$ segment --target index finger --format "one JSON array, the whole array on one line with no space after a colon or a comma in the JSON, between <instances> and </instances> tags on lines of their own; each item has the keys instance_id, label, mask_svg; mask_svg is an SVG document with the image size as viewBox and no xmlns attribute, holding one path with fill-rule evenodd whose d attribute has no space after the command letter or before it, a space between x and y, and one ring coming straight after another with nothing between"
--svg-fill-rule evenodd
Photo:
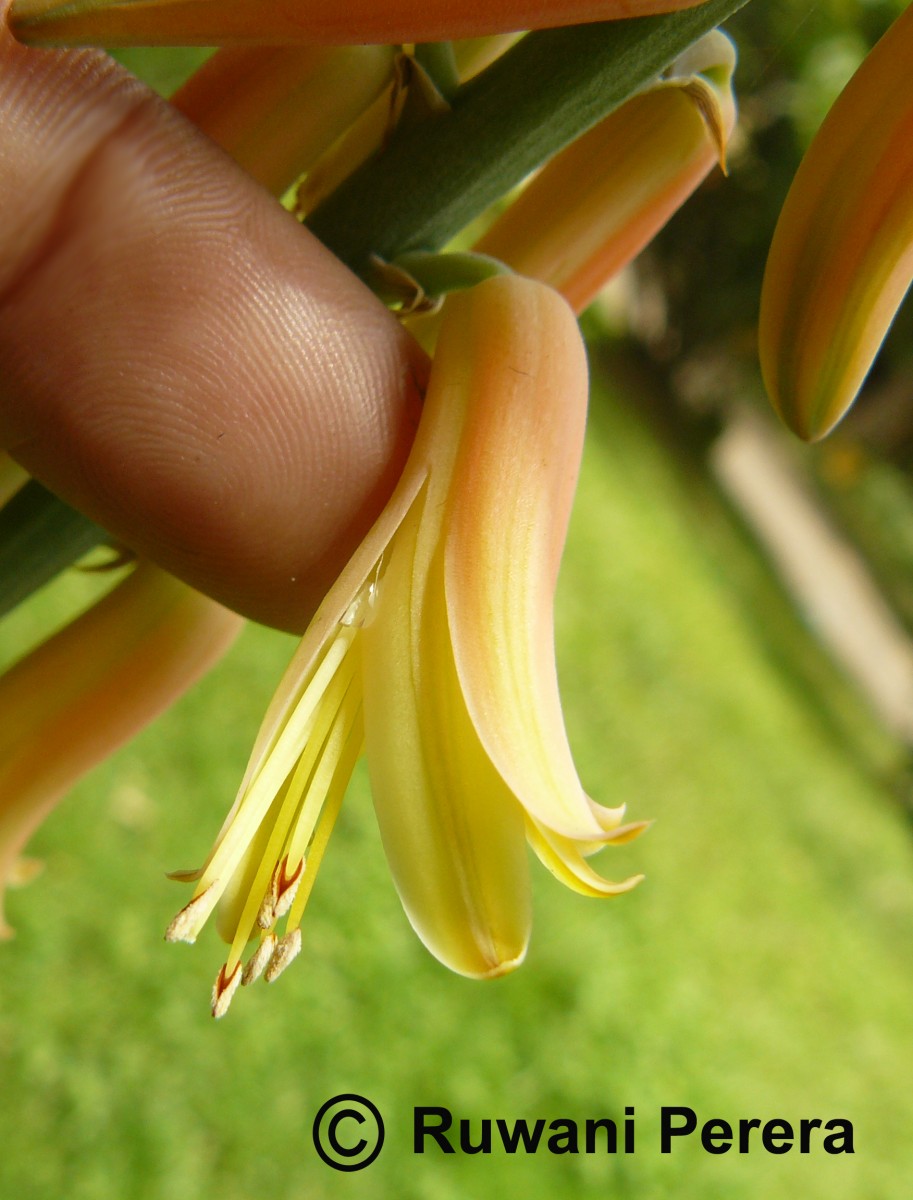
<instances>
[{"instance_id":1,"label":"index finger","mask_svg":"<svg viewBox=\"0 0 913 1200\"><path fill-rule=\"evenodd\" d=\"M389 495L409 447L425 365L423 355L372 294L289 215L178 114L101 53L25 51L3 30L0 44L0 443L40 480L140 552L228 605L267 623L299 630Z\"/></svg>"}]
</instances>

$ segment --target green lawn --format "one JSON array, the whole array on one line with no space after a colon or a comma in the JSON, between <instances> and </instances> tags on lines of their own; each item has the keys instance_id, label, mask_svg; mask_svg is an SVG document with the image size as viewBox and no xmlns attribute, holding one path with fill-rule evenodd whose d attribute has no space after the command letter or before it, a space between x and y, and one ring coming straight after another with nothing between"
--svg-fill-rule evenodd
<instances>
[{"instance_id":1,"label":"green lawn","mask_svg":"<svg viewBox=\"0 0 913 1200\"><path fill-rule=\"evenodd\" d=\"M291 648L289 639L252 627L226 662L151 731L85 782L35 839L46 872L8 903L19 937L0 949L4 978L0 999L0 1196L26 1200L241 1200L393 1195L424 1200L526 1196L768 1200L785 1194L809 1200L900 1200L909 1194L913 1108L913 853L910 830L887 783L894 752L825 667L793 669L798 630L782 623L777 593L706 494L685 489L676 468L630 412L602 398L597 405L560 593L558 638L567 718L583 778L594 796L657 822L634 846L605 853L610 874L643 869L649 878L632 896L602 903L573 896L537 869L535 935L527 964L509 979L484 985L456 978L432 961L410 932L387 875L363 777L353 786L306 919L304 955L277 985L242 993L224 1022L209 1018L208 994L221 952L209 930L195 948L165 945L161 932L187 893L163 873L201 860L236 787L260 715ZM413 1104L445 1105L461 1116L584 1118L636 1112L636 1153L616 1156L412 1156L409 1121ZM658 1152L660 1106L689 1105L705 1119L842 1117L855 1124L857 1154L709 1155L691 1141L668 1156ZM315 1157L310 1122L322 1101L346 1090L371 1096L387 1117L387 1148L364 1174L335 1174ZM829 694L821 707L809 704L809 670ZM28 619L7 625L5 653Z\"/></svg>"}]
</instances>

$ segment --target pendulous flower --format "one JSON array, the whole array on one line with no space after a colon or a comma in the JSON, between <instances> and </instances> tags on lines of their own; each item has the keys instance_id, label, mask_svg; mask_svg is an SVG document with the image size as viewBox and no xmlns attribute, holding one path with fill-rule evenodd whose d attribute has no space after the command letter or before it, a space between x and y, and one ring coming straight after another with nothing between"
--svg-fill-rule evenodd
<instances>
[{"instance_id":1,"label":"pendulous flower","mask_svg":"<svg viewBox=\"0 0 913 1200\"><path fill-rule=\"evenodd\" d=\"M725 34L716 29L699 40L670 65L660 80L619 107L584 136L553 158L501 215L474 248L505 263L518 273L546 282L562 293L577 312L582 311L604 285L642 250L718 162L724 162L726 144L735 123L736 109L731 83L736 63L735 46Z\"/></svg>"},{"instance_id":2,"label":"pendulous flower","mask_svg":"<svg viewBox=\"0 0 913 1200\"><path fill-rule=\"evenodd\" d=\"M135 44L162 45L317 42L332 44L423 42L659 14L695 7L704 0L498 0L497 4L476 0L325 0L15 0L10 20L16 36L24 41L58 45L94 43L110 46Z\"/></svg>"},{"instance_id":3,"label":"pendulous flower","mask_svg":"<svg viewBox=\"0 0 913 1200\"><path fill-rule=\"evenodd\" d=\"M759 331L760 358L768 396L785 423L802 438L813 441L825 436L844 415L859 391L913 277L913 7L908 7L871 51L831 109L803 159L781 213L770 250L762 292Z\"/></svg>"},{"instance_id":4,"label":"pendulous flower","mask_svg":"<svg viewBox=\"0 0 913 1200\"><path fill-rule=\"evenodd\" d=\"M83 775L121 746L173 702L224 654L244 623L242 619L151 564L142 563L100 601L0 676L0 938L12 934L2 915L5 887L22 876L19 855L36 828Z\"/></svg>"},{"instance_id":5,"label":"pendulous flower","mask_svg":"<svg viewBox=\"0 0 913 1200\"><path fill-rule=\"evenodd\" d=\"M390 502L334 586L309 627L263 722L239 795L203 868L176 877L197 882L194 897L169 926L168 939L193 941L217 906L219 930L231 946L212 995L214 1016L224 1014L239 984L277 977L300 950L302 914L353 768L364 741L375 808L387 857L406 912L421 940L444 964L469 977L492 977L513 969L524 959L530 924L526 839L561 881L587 895L611 895L631 889L639 877L612 884L595 872L584 857L602 846L635 837L645 824L622 825L623 809L601 807L584 794L573 764L561 715L553 646L553 594L580 460L587 401L586 359L576 322L564 301L546 285L502 275L447 300L426 403L409 462ZM241 961L252 938L257 940L245 966Z\"/></svg>"}]
</instances>

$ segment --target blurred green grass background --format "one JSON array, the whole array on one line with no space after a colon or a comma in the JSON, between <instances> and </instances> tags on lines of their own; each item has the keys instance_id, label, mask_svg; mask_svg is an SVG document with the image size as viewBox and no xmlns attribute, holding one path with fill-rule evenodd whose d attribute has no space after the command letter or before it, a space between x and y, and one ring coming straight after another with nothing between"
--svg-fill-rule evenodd
<instances>
[{"instance_id":1,"label":"blurred green grass background","mask_svg":"<svg viewBox=\"0 0 913 1200\"><path fill-rule=\"evenodd\" d=\"M681 472L634 409L599 391L559 594L558 645L568 723L583 779L594 796L657 822L639 843L603 854L609 874L643 869L649 878L633 895L605 903L573 896L537 867L535 936L525 967L505 980L482 985L453 977L432 960L410 932L387 874L362 773L352 787L306 917L304 954L278 983L241 993L224 1022L210 1020L207 996L223 952L209 929L195 948L165 945L161 932L186 895L163 871L200 862L235 790L257 722L292 647L289 638L251 627L226 661L153 728L83 783L34 840L47 870L8 903L19 936L3 947L0 999L0 1196L23 1200L250 1200L394 1195L421 1200L526 1196L766 1200L788 1194L815 1200L874 1200L906 1197L912 1168L913 860L909 825L888 782L903 758L825 667L844 724L818 705L775 647L794 636L750 579L764 573L745 542ZM622 1117L626 1105L636 1111L637 1151L629 1156L412 1156L410 1120L416 1104L448 1106L458 1117ZM666 1156L659 1153L658 1118L661 1105L689 1105L701 1119L842 1117L855 1125L856 1155L706 1155L693 1140ZM349 1177L319 1162L310 1143L310 1121L323 1100L347 1090L370 1096L387 1118L387 1145L373 1167ZM23 617L1 633L6 653L23 636ZM57 592L85 587L78 577Z\"/></svg>"}]
</instances>

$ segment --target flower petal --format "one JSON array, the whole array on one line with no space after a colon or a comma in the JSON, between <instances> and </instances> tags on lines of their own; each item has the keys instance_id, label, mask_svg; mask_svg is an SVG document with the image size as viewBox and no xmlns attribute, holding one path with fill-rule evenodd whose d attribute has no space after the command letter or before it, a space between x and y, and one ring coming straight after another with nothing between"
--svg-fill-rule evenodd
<instances>
[{"instance_id":1,"label":"flower petal","mask_svg":"<svg viewBox=\"0 0 913 1200\"><path fill-rule=\"evenodd\" d=\"M605 879L590 867L583 855L579 844L555 834L535 821L527 821L527 834L530 844L543 864L565 886L585 896L598 898L623 894L631 890L644 879L643 875L632 876L618 883ZM625 829L621 842L630 840L644 830L647 823L640 823Z\"/></svg>"},{"instance_id":2,"label":"flower petal","mask_svg":"<svg viewBox=\"0 0 913 1200\"><path fill-rule=\"evenodd\" d=\"M261 184L279 196L306 171L391 83L395 54L390 46L324 47L230 48L215 53L172 98L172 103L227 152Z\"/></svg>"},{"instance_id":3,"label":"flower petal","mask_svg":"<svg viewBox=\"0 0 913 1200\"><path fill-rule=\"evenodd\" d=\"M759 333L761 363L769 398L785 422L801 437L814 441L829 432L852 404L913 277L913 93L913 7L908 7L874 48L835 103L803 159L779 218L768 261L762 294Z\"/></svg>"},{"instance_id":4,"label":"flower petal","mask_svg":"<svg viewBox=\"0 0 913 1200\"><path fill-rule=\"evenodd\" d=\"M563 722L554 655L552 600L581 458L587 403L586 353L573 315L563 300L547 286L515 277L496 277L451 301L435 360L435 371L446 370L448 357L459 356L471 366L461 384L469 400L450 492L445 567L447 610L457 670L472 721L492 762L526 810L546 826L571 838L600 838L611 810L597 818L576 774Z\"/></svg>"},{"instance_id":5,"label":"flower petal","mask_svg":"<svg viewBox=\"0 0 913 1200\"><path fill-rule=\"evenodd\" d=\"M388 861L405 910L417 934L436 957L457 973L482 978L504 973L523 961L530 927L528 870L522 812L480 745L464 703L450 647L443 591L443 565L439 542L442 513L427 491L417 500L390 549L375 618L363 631L365 742L375 808Z\"/></svg>"}]
</instances>

